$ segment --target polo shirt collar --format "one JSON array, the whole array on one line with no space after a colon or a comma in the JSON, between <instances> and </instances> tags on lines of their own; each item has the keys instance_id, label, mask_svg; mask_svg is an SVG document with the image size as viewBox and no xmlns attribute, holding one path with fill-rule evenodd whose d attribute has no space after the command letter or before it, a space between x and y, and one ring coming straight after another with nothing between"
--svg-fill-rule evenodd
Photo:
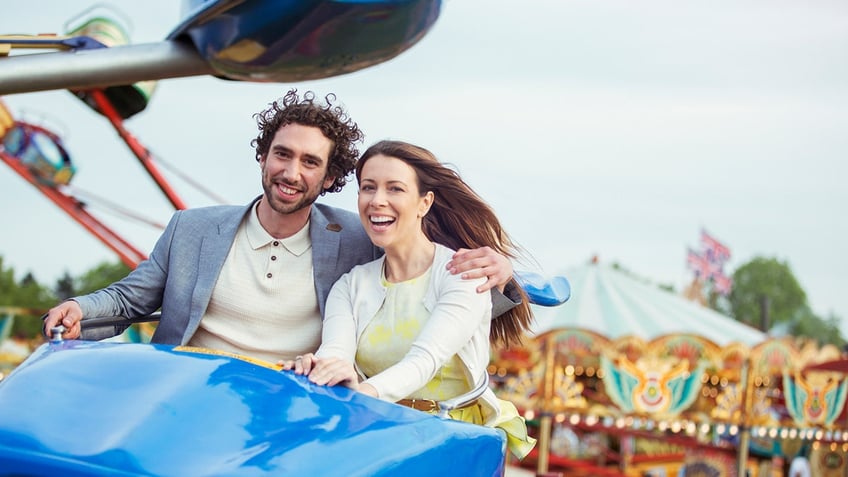
<instances>
[{"instance_id":1,"label":"polo shirt collar","mask_svg":"<svg viewBox=\"0 0 848 477\"><path fill-rule=\"evenodd\" d=\"M306 223L300 230L290 237L283 239L277 239L270 235L262 226L258 218L258 206L261 201L257 201L253 208L252 213L248 214L245 226L245 231L249 244L253 250L257 250L274 242L279 242L291 253L296 256L300 256L311 247L311 241L309 235L309 219Z\"/></svg>"}]
</instances>

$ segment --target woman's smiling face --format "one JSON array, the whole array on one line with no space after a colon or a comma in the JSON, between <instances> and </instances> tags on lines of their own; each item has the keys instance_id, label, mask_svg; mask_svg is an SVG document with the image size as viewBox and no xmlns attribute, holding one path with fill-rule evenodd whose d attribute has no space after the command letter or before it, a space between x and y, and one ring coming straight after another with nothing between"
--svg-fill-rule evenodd
<instances>
[{"instance_id":1,"label":"woman's smiling face","mask_svg":"<svg viewBox=\"0 0 848 477\"><path fill-rule=\"evenodd\" d=\"M374 244L385 249L413 242L421 233L421 221L432 203L433 193L428 192L422 196L419 190L416 170L400 159L379 154L368 159L362 168L359 183L358 208L362 224Z\"/></svg>"}]
</instances>

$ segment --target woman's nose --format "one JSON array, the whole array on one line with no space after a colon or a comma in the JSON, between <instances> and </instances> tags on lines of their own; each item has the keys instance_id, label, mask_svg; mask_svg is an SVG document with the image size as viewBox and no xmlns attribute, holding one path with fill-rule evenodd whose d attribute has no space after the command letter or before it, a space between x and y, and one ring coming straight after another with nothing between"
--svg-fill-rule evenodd
<instances>
[{"instance_id":1,"label":"woman's nose","mask_svg":"<svg viewBox=\"0 0 848 477\"><path fill-rule=\"evenodd\" d=\"M377 205L382 205L386 203L386 195L385 191L381 189L375 190L371 200L372 204Z\"/></svg>"}]
</instances>

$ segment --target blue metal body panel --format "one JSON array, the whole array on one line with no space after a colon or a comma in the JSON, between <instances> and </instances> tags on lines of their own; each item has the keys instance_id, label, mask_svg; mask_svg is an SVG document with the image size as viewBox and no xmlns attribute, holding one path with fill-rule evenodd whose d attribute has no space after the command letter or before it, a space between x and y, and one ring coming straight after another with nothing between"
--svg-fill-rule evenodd
<instances>
[{"instance_id":1,"label":"blue metal body panel","mask_svg":"<svg viewBox=\"0 0 848 477\"><path fill-rule=\"evenodd\" d=\"M335 475L344 476L495 476L503 474L505 443L502 434L494 429L440 418L359 394L343 387L314 386L302 377L228 356L183 351L163 345L71 341L45 343L0 384L0 475L54 476L105 475L205 476L214 475L241 476L274 475L299 476Z\"/></svg>"},{"instance_id":2,"label":"blue metal body panel","mask_svg":"<svg viewBox=\"0 0 848 477\"><path fill-rule=\"evenodd\" d=\"M532 272L520 271L516 271L515 274L516 279L527 294L530 302L539 305L548 307L561 305L568 301L571 295L571 284L565 276L556 276L548 278Z\"/></svg>"},{"instance_id":3,"label":"blue metal body panel","mask_svg":"<svg viewBox=\"0 0 848 477\"><path fill-rule=\"evenodd\" d=\"M438 17L442 0L189 0L183 4L184 20L167 38L171 39L188 37L217 73L224 78L251 81L288 82L324 78L351 72L391 59L410 47L424 36Z\"/></svg>"}]
</instances>

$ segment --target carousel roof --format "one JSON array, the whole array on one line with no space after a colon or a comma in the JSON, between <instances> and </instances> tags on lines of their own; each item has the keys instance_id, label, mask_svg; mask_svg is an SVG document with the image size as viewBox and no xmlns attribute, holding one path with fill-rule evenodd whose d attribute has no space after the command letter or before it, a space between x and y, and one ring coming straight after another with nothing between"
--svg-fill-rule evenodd
<instances>
[{"instance_id":1,"label":"carousel roof","mask_svg":"<svg viewBox=\"0 0 848 477\"><path fill-rule=\"evenodd\" d=\"M571 284L571 298L563 305L549 308L533 305L536 322L534 332L540 333L557 328L579 328L593 331L612 339L627 335L634 335L646 340L669 334L684 333L699 335L723 346L732 342L754 345L767 339L767 335L762 332L674 293L660 288L655 284L641 280L622 270L594 262L581 266L567 269L562 273Z\"/></svg>"}]
</instances>

